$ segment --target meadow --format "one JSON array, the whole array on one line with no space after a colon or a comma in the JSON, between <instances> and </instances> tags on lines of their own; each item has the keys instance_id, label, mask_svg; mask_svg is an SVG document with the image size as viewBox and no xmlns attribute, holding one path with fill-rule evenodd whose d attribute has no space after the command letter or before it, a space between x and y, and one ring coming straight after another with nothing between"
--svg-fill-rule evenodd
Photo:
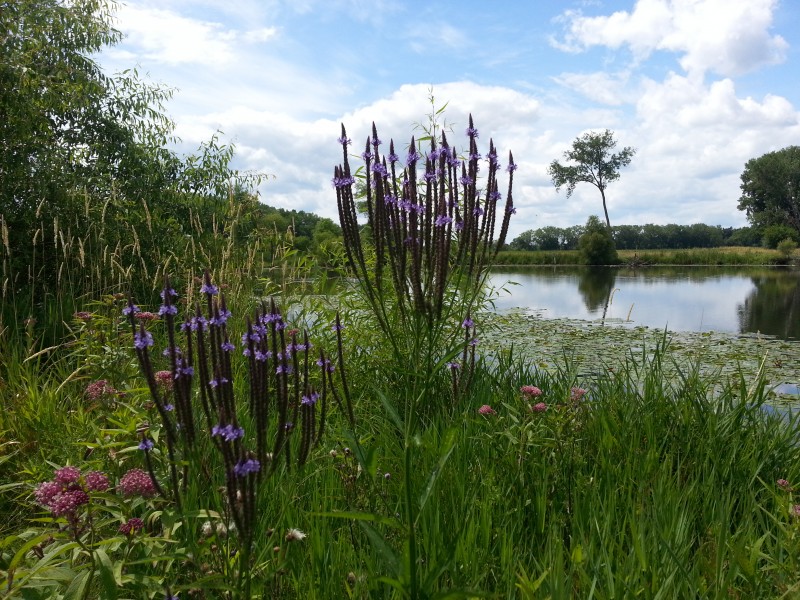
<instances>
[{"instance_id":1,"label":"meadow","mask_svg":"<svg viewBox=\"0 0 800 600\"><path fill-rule=\"evenodd\" d=\"M335 178L347 277L335 285L285 245L265 252L230 235L236 220L184 242L189 252L172 251L161 266L134 280L126 266L147 264L135 247L104 248L100 228L72 244L56 230L55 279L44 291L36 270L13 272L10 245L4 245L0 373L2 453L0 460L0 594L5 598L629 598L790 598L798 595L800 530L798 419L793 411L772 411L763 369L705 369L703 352L674 354L665 338L652 340L641 352L609 352L603 369L583 369L565 343L562 357L541 356L488 312L486 269L497 262L510 215L513 162L509 156L507 206L480 210L474 185L460 198L464 225L439 197L459 175L445 163L448 154L431 145L452 182L441 188L427 181L417 199L434 218L414 220L412 199L404 198L386 207L368 199L369 229L359 225L344 131L343 159ZM397 244L390 222L413 223L418 244ZM383 199L388 178L367 186L367 193ZM489 162L487 190L497 189L498 166Z\"/></svg>"}]
</instances>

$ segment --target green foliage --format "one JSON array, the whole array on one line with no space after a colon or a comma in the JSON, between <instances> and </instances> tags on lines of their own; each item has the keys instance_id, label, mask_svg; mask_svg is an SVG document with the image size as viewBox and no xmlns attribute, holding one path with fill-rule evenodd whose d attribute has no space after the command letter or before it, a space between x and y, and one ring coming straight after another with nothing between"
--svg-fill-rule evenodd
<instances>
[{"instance_id":1,"label":"green foliage","mask_svg":"<svg viewBox=\"0 0 800 600\"><path fill-rule=\"evenodd\" d=\"M798 243L793 239L785 239L780 241L777 245L777 250L782 254L785 259L789 259L793 254L798 247Z\"/></svg>"},{"instance_id":2,"label":"green foliage","mask_svg":"<svg viewBox=\"0 0 800 600\"><path fill-rule=\"evenodd\" d=\"M584 264L593 265L610 265L617 264L619 260L612 236L608 228L604 227L597 216L593 215L589 218L582 234L578 242L578 248L581 260Z\"/></svg>"},{"instance_id":3,"label":"green foliage","mask_svg":"<svg viewBox=\"0 0 800 600\"><path fill-rule=\"evenodd\" d=\"M741 176L741 188L742 194L739 200L738 209L744 211L752 224L762 228L777 225L784 225L800 232L800 146L790 146L781 150L768 153L748 161Z\"/></svg>"},{"instance_id":4,"label":"green foliage","mask_svg":"<svg viewBox=\"0 0 800 600\"><path fill-rule=\"evenodd\" d=\"M760 233L752 227L736 228L725 228L697 223L690 225L669 224L665 225L650 224L642 225L620 225L611 227L616 247L621 250L713 248L723 246L757 246L761 244ZM538 229L525 231L509 244L510 250L571 250L577 248L577 241L583 230L582 225L563 228L549 226Z\"/></svg>"},{"instance_id":5,"label":"green foliage","mask_svg":"<svg viewBox=\"0 0 800 600\"><path fill-rule=\"evenodd\" d=\"M800 241L800 232L797 230L785 224L774 224L763 229L761 241L762 245L766 248L776 249L781 241L789 239L795 242Z\"/></svg>"},{"instance_id":6,"label":"green foliage","mask_svg":"<svg viewBox=\"0 0 800 600\"><path fill-rule=\"evenodd\" d=\"M578 183L585 182L597 187L601 194L607 227L611 228L607 210L605 190L608 184L619 179L621 168L629 165L636 151L633 147L626 147L617 153L611 153L617 144L612 131L606 130L600 133L588 132L573 141L572 149L564 152L564 158L574 164L562 164L555 160L548 166L548 172L557 191L566 185L567 197L571 196Z\"/></svg>"}]
</instances>

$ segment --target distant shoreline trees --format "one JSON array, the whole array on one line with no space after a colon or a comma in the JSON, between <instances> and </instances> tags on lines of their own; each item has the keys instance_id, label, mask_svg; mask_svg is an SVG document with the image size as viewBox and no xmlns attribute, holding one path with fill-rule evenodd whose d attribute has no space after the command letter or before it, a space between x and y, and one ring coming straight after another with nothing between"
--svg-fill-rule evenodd
<instances>
[{"instance_id":1,"label":"distant shoreline trees","mask_svg":"<svg viewBox=\"0 0 800 600\"><path fill-rule=\"evenodd\" d=\"M648 224L642 225L620 225L610 228L616 248L620 250L679 249L731 246L760 246L763 242L763 232L755 227L726 228L699 223L690 225L669 224L665 225ZM550 226L525 231L510 242L509 250L577 250L579 240L585 228L579 225L563 228Z\"/></svg>"}]
</instances>

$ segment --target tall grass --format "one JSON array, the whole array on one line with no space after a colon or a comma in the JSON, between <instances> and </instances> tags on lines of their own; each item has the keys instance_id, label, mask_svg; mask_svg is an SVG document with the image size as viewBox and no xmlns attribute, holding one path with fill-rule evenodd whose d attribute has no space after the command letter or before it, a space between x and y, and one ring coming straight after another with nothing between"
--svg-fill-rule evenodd
<instances>
[{"instance_id":1,"label":"tall grass","mask_svg":"<svg viewBox=\"0 0 800 600\"><path fill-rule=\"evenodd\" d=\"M716 248L646 250L617 250L621 263L641 266L652 265L778 265L787 263L786 257L776 250L751 247L722 247ZM557 251L521 251L505 250L498 254L496 266L523 266L574 265L581 264L579 252L571 250Z\"/></svg>"}]
</instances>

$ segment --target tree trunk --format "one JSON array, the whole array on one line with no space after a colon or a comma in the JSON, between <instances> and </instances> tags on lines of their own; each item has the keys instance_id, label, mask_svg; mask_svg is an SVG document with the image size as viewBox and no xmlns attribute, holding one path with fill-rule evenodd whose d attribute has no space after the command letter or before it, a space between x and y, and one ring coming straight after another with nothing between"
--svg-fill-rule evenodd
<instances>
[{"instance_id":1,"label":"tree trunk","mask_svg":"<svg viewBox=\"0 0 800 600\"><path fill-rule=\"evenodd\" d=\"M601 193L604 212L607 225L609 232L611 231L611 227L608 213L606 203L606 199L603 188L600 188Z\"/></svg>"}]
</instances>

